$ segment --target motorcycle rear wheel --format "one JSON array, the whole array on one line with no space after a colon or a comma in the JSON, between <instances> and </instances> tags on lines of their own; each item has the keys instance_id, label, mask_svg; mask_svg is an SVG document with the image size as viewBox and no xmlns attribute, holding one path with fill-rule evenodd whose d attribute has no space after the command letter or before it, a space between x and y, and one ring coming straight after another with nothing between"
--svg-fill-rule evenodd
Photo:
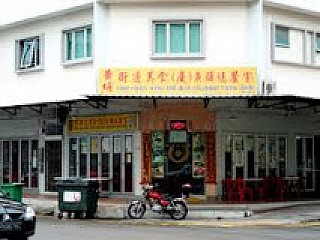
<instances>
[{"instance_id":1,"label":"motorcycle rear wheel","mask_svg":"<svg viewBox=\"0 0 320 240\"><path fill-rule=\"evenodd\" d=\"M175 210L174 211L170 213L171 218L175 220L181 220L185 218L188 212L188 209L185 203L183 202L174 202L174 206Z\"/></svg>"},{"instance_id":2,"label":"motorcycle rear wheel","mask_svg":"<svg viewBox=\"0 0 320 240\"><path fill-rule=\"evenodd\" d=\"M128 208L128 214L129 218L134 219L141 219L144 215L146 211L146 206L141 202L137 202L135 203L131 203Z\"/></svg>"}]
</instances>

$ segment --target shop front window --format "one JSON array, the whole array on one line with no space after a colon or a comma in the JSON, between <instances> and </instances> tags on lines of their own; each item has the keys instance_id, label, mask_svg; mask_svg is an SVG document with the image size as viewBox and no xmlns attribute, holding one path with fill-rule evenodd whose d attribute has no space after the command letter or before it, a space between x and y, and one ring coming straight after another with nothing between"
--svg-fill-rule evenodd
<instances>
[{"instance_id":1,"label":"shop front window","mask_svg":"<svg viewBox=\"0 0 320 240\"><path fill-rule=\"evenodd\" d=\"M258 165L258 177L261 178L266 177L266 137L264 136L258 136L258 140L257 138L258 144Z\"/></svg>"},{"instance_id":2,"label":"shop front window","mask_svg":"<svg viewBox=\"0 0 320 240\"><path fill-rule=\"evenodd\" d=\"M30 180L29 173L29 142L25 140L23 141L21 141L21 180L27 188L29 185L29 178Z\"/></svg>"},{"instance_id":3,"label":"shop front window","mask_svg":"<svg viewBox=\"0 0 320 240\"><path fill-rule=\"evenodd\" d=\"M90 140L90 177L98 177L98 137L91 137Z\"/></svg>"},{"instance_id":4,"label":"shop front window","mask_svg":"<svg viewBox=\"0 0 320 240\"><path fill-rule=\"evenodd\" d=\"M18 172L19 165L19 142L17 141L12 141L12 174L12 182L16 183L19 182L19 175L18 177L19 171Z\"/></svg>"},{"instance_id":5,"label":"shop front window","mask_svg":"<svg viewBox=\"0 0 320 240\"><path fill-rule=\"evenodd\" d=\"M77 148L78 150L77 142L77 138L70 138L69 141L69 177L77 177Z\"/></svg>"},{"instance_id":6,"label":"shop front window","mask_svg":"<svg viewBox=\"0 0 320 240\"><path fill-rule=\"evenodd\" d=\"M109 178L110 176L110 158L112 151L111 152L112 146L111 148L112 141L110 137L102 137L101 140L101 174L102 178ZM102 182L102 190L105 191L109 191L109 182L103 181Z\"/></svg>"},{"instance_id":7,"label":"shop front window","mask_svg":"<svg viewBox=\"0 0 320 240\"><path fill-rule=\"evenodd\" d=\"M37 157L38 145L38 140L20 139L16 139L14 140L6 140L0 141L0 160L2 160L0 166L2 170L2 179L0 179L3 183L23 183L25 187L38 187Z\"/></svg>"},{"instance_id":8,"label":"shop front window","mask_svg":"<svg viewBox=\"0 0 320 240\"><path fill-rule=\"evenodd\" d=\"M31 187L35 188L38 187L38 140L32 140L31 143Z\"/></svg>"},{"instance_id":9,"label":"shop front window","mask_svg":"<svg viewBox=\"0 0 320 240\"><path fill-rule=\"evenodd\" d=\"M8 141L3 141L3 183L10 183L10 142Z\"/></svg>"},{"instance_id":10,"label":"shop front window","mask_svg":"<svg viewBox=\"0 0 320 240\"><path fill-rule=\"evenodd\" d=\"M87 177L87 152L88 142L86 138L80 138L80 177L85 178Z\"/></svg>"},{"instance_id":11,"label":"shop front window","mask_svg":"<svg viewBox=\"0 0 320 240\"><path fill-rule=\"evenodd\" d=\"M253 178L257 178L261 179L265 177L282 177L286 176L286 157L287 159L286 150L286 137L274 135L264 135L260 134L256 135L250 134L225 134L223 139L225 170L225 178L243 178L248 179Z\"/></svg>"}]
</instances>

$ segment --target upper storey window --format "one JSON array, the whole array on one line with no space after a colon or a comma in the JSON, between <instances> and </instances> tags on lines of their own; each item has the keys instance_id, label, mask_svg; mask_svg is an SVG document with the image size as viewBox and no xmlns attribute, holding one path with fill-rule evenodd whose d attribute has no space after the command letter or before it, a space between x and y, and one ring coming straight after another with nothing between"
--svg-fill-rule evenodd
<instances>
[{"instance_id":1,"label":"upper storey window","mask_svg":"<svg viewBox=\"0 0 320 240\"><path fill-rule=\"evenodd\" d=\"M36 36L34 37L33 37L22 39L16 41L16 67L17 71L20 71L37 69L41 68L42 64L42 45L41 38L40 36Z\"/></svg>"},{"instance_id":2,"label":"upper storey window","mask_svg":"<svg viewBox=\"0 0 320 240\"><path fill-rule=\"evenodd\" d=\"M275 29L275 42L276 46L285 47L290 47L290 45L289 28L287 27L280 26L276 26Z\"/></svg>"},{"instance_id":3,"label":"upper storey window","mask_svg":"<svg viewBox=\"0 0 320 240\"><path fill-rule=\"evenodd\" d=\"M319 52L320 52L320 33L317 33L316 36L316 45L315 43L316 47L316 51Z\"/></svg>"},{"instance_id":4,"label":"upper storey window","mask_svg":"<svg viewBox=\"0 0 320 240\"><path fill-rule=\"evenodd\" d=\"M153 56L158 57L200 57L202 54L202 21L196 20L191 20L189 21L157 21L153 22Z\"/></svg>"},{"instance_id":5,"label":"upper storey window","mask_svg":"<svg viewBox=\"0 0 320 240\"><path fill-rule=\"evenodd\" d=\"M64 55L63 62L66 63L71 63L82 62L88 60L92 60L92 28L91 26L87 26L85 27L77 28L64 31L63 34Z\"/></svg>"}]
</instances>

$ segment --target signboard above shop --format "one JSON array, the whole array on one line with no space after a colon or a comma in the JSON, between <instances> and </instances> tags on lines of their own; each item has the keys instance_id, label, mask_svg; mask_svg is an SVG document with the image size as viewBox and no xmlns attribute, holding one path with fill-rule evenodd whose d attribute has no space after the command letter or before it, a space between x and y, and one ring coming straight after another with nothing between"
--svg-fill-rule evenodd
<instances>
[{"instance_id":1,"label":"signboard above shop","mask_svg":"<svg viewBox=\"0 0 320 240\"><path fill-rule=\"evenodd\" d=\"M98 94L108 96L147 96L151 97L155 96L174 97L199 97L222 96L250 96L258 94L257 81L257 71L255 67L184 67L180 68L176 67L157 67L155 68L100 68L99 73Z\"/></svg>"},{"instance_id":2,"label":"signboard above shop","mask_svg":"<svg viewBox=\"0 0 320 240\"><path fill-rule=\"evenodd\" d=\"M104 132L127 131L133 131L138 129L138 114L109 114L111 115L92 116L72 117L68 119L67 124L67 128L69 133L90 133L95 132L99 133Z\"/></svg>"}]
</instances>

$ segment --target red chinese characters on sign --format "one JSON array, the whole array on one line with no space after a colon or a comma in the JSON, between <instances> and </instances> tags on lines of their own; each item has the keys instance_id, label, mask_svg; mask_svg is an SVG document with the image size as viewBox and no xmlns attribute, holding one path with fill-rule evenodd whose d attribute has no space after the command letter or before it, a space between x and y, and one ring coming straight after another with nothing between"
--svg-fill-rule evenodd
<instances>
[{"instance_id":1,"label":"red chinese characters on sign","mask_svg":"<svg viewBox=\"0 0 320 240\"><path fill-rule=\"evenodd\" d=\"M254 81L254 77L252 72L249 72L247 71L243 73L243 77L244 77L246 83L249 83Z\"/></svg>"},{"instance_id":2,"label":"red chinese characters on sign","mask_svg":"<svg viewBox=\"0 0 320 240\"><path fill-rule=\"evenodd\" d=\"M234 71L232 71L231 74L231 82L233 83L237 83L238 81L238 76L239 78L238 73L238 71L236 70Z\"/></svg>"},{"instance_id":3,"label":"red chinese characters on sign","mask_svg":"<svg viewBox=\"0 0 320 240\"><path fill-rule=\"evenodd\" d=\"M145 72L137 70L130 75L127 71L122 71L114 72L110 69L106 69L104 72L104 81L106 82L105 87L107 89L111 89L112 85L110 86L112 79L117 79L121 82L128 83L159 82L166 82L170 80L177 83L198 82L234 83L238 83L242 81L246 83L253 82L255 78L253 72L247 71L243 72L240 74L238 70L228 71L220 71L222 70L215 71L215 69L209 70L203 72L197 70L191 71L187 69L185 70L183 69L178 72L162 71L159 72L155 71L149 71Z\"/></svg>"},{"instance_id":4,"label":"red chinese characters on sign","mask_svg":"<svg viewBox=\"0 0 320 240\"><path fill-rule=\"evenodd\" d=\"M106 69L104 72L104 76L105 80L102 86L102 89L107 92L111 92L113 91L112 82L113 74L111 69Z\"/></svg>"},{"instance_id":5,"label":"red chinese characters on sign","mask_svg":"<svg viewBox=\"0 0 320 240\"><path fill-rule=\"evenodd\" d=\"M141 83L141 77L142 79L141 72L139 71L134 72L136 73L133 73L132 79L133 77L133 82L137 83Z\"/></svg>"},{"instance_id":6,"label":"red chinese characters on sign","mask_svg":"<svg viewBox=\"0 0 320 240\"><path fill-rule=\"evenodd\" d=\"M168 73L162 71L162 72L159 73L158 78L161 82L164 82L168 80Z\"/></svg>"},{"instance_id":7,"label":"red chinese characters on sign","mask_svg":"<svg viewBox=\"0 0 320 240\"><path fill-rule=\"evenodd\" d=\"M120 82L125 82L126 84L128 80L128 76L129 76L127 72L124 71L124 72L121 71L118 76L118 78Z\"/></svg>"},{"instance_id":8,"label":"red chinese characters on sign","mask_svg":"<svg viewBox=\"0 0 320 240\"><path fill-rule=\"evenodd\" d=\"M147 82L153 82L154 80L154 72L153 71L149 71L148 73L147 71L147 80L146 78Z\"/></svg>"},{"instance_id":9,"label":"red chinese characters on sign","mask_svg":"<svg viewBox=\"0 0 320 240\"><path fill-rule=\"evenodd\" d=\"M154 94L162 94L165 96L181 96L185 95L192 96L197 96L245 94L257 94L257 83L256 68L250 67L197 67L183 68L164 67L160 68L111 68L101 69L99 77L99 94L135 95L154 96Z\"/></svg>"},{"instance_id":10,"label":"red chinese characters on sign","mask_svg":"<svg viewBox=\"0 0 320 240\"><path fill-rule=\"evenodd\" d=\"M212 71L208 71L206 72L205 81L209 82L213 82L214 80L214 72Z\"/></svg>"}]
</instances>

